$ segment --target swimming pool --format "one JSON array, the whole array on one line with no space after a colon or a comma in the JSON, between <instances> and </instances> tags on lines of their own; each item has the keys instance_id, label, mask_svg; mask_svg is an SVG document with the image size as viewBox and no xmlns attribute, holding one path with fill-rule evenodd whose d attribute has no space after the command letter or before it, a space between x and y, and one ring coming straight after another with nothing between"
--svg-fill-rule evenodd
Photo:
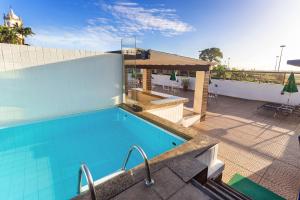
<instances>
[{"instance_id":1,"label":"swimming pool","mask_svg":"<svg viewBox=\"0 0 300 200\"><path fill-rule=\"evenodd\" d=\"M0 129L0 199L41 199L45 200L50 199L68 199L77 195L78 171L81 163L83 162L87 164L95 180L112 173L121 168L122 164L131 145L136 144L143 148L150 159L183 143L184 140L120 108L110 108L104 110L80 114L57 119L10 127ZM141 157L134 151L128 164L128 168L132 168L143 161Z\"/></svg>"}]
</instances>

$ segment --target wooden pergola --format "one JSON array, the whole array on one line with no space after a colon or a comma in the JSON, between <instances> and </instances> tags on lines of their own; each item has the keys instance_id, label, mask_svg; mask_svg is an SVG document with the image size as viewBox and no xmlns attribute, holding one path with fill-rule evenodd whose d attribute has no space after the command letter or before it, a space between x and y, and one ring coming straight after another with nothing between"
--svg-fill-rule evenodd
<instances>
[{"instance_id":1,"label":"wooden pergola","mask_svg":"<svg viewBox=\"0 0 300 200\"><path fill-rule=\"evenodd\" d=\"M151 90L151 80L152 70L156 69L163 70L174 70L195 71L196 73L195 89L194 96L194 104L193 108L194 112L201 114L201 118L204 118L206 114L207 104L208 91L209 79L209 71L211 63L197 59L181 56L174 54L167 53L153 50L148 50L150 55L147 59L140 59L139 56L124 55L125 74L127 74L129 68L143 69L143 90ZM125 78L125 89L127 92L127 82L127 78Z\"/></svg>"},{"instance_id":2,"label":"wooden pergola","mask_svg":"<svg viewBox=\"0 0 300 200\"><path fill-rule=\"evenodd\" d=\"M298 60L289 60L288 59L287 64L295 66L300 67L300 59L296 59Z\"/></svg>"}]
</instances>

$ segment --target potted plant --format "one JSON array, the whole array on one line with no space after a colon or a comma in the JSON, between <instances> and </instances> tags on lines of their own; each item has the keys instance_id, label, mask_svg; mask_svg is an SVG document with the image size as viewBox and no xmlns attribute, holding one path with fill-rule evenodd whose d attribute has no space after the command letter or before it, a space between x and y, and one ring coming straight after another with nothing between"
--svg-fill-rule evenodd
<instances>
[{"instance_id":1,"label":"potted plant","mask_svg":"<svg viewBox=\"0 0 300 200\"><path fill-rule=\"evenodd\" d=\"M189 86L189 79L187 76L186 78L182 78L181 80L181 84L183 88L184 91L187 91Z\"/></svg>"}]
</instances>

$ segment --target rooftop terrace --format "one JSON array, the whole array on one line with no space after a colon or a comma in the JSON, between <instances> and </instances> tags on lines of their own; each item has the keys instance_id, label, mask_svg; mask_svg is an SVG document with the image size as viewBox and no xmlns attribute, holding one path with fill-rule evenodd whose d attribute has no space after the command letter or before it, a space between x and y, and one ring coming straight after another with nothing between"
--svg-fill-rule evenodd
<instances>
[{"instance_id":1,"label":"rooftop terrace","mask_svg":"<svg viewBox=\"0 0 300 200\"><path fill-rule=\"evenodd\" d=\"M282 116L273 119L273 113L264 111L257 111L257 107L261 105L263 102L240 99L222 96L219 96L217 101L210 101L208 104L208 110L206 120L196 124L188 129L194 134L197 133L199 137L209 137L220 141L219 145L218 158L225 163L225 168L222 179L226 184L236 172L248 178L287 199L296 199L298 190L300 185L300 159L298 139L300 128L300 117ZM177 171L169 168L167 163L166 167L155 170L154 176L157 180L157 185L151 190L146 190L141 182L121 193L114 199L129 199L141 195L146 199L180 199L185 198L196 199L201 198L205 199L210 197L197 189L188 181L184 184L180 177L174 174ZM185 158L183 163L176 161L176 166L183 164L183 172L190 173L194 171L189 167L187 171L187 165ZM184 92L180 90L178 96L191 97L194 92ZM190 147L187 143L181 148ZM174 125L180 131L179 125ZM190 102L186 106L193 106ZM161 90L158 86L155 90ZM191 166L200 166L192 164ZM164 196L166 191L167 196Z\"/></svg>"},{"instance_id":2,"label":"rooftop terrace","mask_svg":"<svg viewBox=\"0 0 300 200\"><path fill-rule=\"evenodd\" d=\"M209 101L206 120L191 127L204 134L219 140L219 152L218 156L225 164L225 169L223 173L223 181L227 183L236 172L249 178L259 184L288 199L296 199L300 184L300 152L299 148L298 137L300 130L300 117L288 116L281 116L273 118L273 112L263 111L257 111L257 107L263 104L263 102L227 97L223 96L219 96L217 101ZM184 92L180 90L176 95L193 99L193 92ZM192 108L193 101L191 101L185 105ZM162 90L158 86L155 90Z\"/></svg>"},{"instance_id":3,"label":"rooftop terrace","mask_svg":"<svg viewBox=\"0 0 300 200\"><path fill-rule=\"evenodd\" d=\"M288 199L296 199L300 184L300 155L298 139L300 128L300 117L291 117L280 116L274 119L272 114L264 111L257 112L256 109L262 102L239 99L220 96L217 103L210 103L208 107L208 113L205 121L194 126L194 128L212 137L220 140L219 147L219 158L225 162L225 169L223 179L226 183L236 173L243 175L282 196Z\"/></svg>"}]
</instances>

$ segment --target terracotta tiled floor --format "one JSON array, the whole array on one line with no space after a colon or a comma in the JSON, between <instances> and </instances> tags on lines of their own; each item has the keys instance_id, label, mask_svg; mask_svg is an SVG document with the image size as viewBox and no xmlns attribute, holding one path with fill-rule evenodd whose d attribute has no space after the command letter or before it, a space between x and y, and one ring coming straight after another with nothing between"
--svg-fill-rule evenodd
<instances>
[{"instance_id":1,"label":"terracotta tiled floor","mask_svg":"<svg viewBox=\"0 0 300 200\"><path fill-rule=\"evenodd\" d=\"M289 117L281 116L273 118L273 112L263 111L257 111L257 107L264 103L263 102L246 100L243 99L219 96L217 101L213 100L208 102L208 111L206 121L197 124L192 127L203 133L220 140L219 147L219 159L225 162L225 168L223 176L223 181L228 182L235 173L239 173L247 177L278 194L288 199L295 200L300 187L300 147L298 141L298 135L300 135L300 117ZM193 107L193 91L186 92L179 90L174 94L191 99L185 106L189 107ZM158 86L153 89L162 92L171 93Z\"/></svg>"},{"instance_id":2,"label":"terracotta tiled floor","mask_svg":"<svg viewBox=\"0 0 300 200\"><path fill-rule=\"evenodd\" d=\"M271 113L267 111L257 111L257 107L263 102L245 100L227 97L219 96L217 102L210 102L208 106L208 111L206 121L194 125L193 128L200 130L203 133L220 140L219 149L219 158L225 162L225 169L223 179L226 183L236 173L243 175L284 197L288 199L295 199L300 186L300 148L297 137L300 133L300 117L289 117L281 116L277 118L273 118Z\"/></svg>"}]
</instances>

